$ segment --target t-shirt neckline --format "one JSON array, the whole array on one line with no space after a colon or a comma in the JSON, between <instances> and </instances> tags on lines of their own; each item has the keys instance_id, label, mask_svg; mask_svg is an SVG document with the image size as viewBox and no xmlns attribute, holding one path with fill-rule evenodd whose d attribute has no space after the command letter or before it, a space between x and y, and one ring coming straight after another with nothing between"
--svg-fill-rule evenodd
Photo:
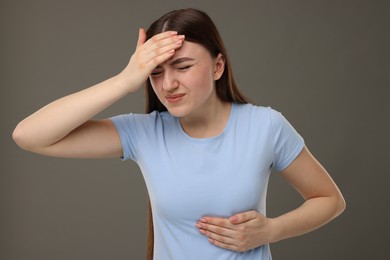
<instances>
[{"instance_id":1,"label":"t-shirt neckline","mask_svg":"<svg viewBox=\"0 0 390 260\"><path fill-rule=\"evenodd\" d=\"M235 113L237 104L235 103L231 103L231 108L229 117L227 122L222 132L216 136L204 138L198 138L192 137L185 132L181 125L178 117L175 117L176 125L178 127L181 134L186 140L196 143L210 143L218 140L222 138L229 130L231 126L233 120L235 116Z\"/></svg>"}]
</instances>

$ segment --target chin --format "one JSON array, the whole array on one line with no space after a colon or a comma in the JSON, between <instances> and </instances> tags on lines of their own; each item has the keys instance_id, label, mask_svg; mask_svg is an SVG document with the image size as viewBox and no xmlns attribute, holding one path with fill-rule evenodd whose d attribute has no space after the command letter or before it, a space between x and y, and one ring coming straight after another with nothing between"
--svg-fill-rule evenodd
<instances>
[{"instance_id":1,"label":"chin","mask_svg":"<svg viewBox=\"0 0 390 260\"><path fill-rule=\"evenodd\" d=\"M189 112L187 109L178 107L167 107L168 112L173 116L176 117L180 117L178 118L186 116Z\"/></svg>"}]
</instances>

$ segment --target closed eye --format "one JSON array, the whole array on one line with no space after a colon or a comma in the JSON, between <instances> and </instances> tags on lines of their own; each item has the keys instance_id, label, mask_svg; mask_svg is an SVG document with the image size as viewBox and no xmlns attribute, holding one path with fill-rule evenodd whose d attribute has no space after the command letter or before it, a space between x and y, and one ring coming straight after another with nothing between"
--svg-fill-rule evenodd
<instances>
[{"instance_id":1,"label":"closed eye","mask_svg":"<svg viewBox=\"0 0 390 260\"><path fill-rule=\"evenodd\" d=\"M151 76L157 76L161 74L163 72L161 71L153 71L151 74Z\"/></svg>"},{"instance_id":2,"label":"closed eye","mask_svg":"<svg viewBox=\"0 0 390 260\"><path fill-rule=\"evenodd\" d=\"M188 70L191 66L192 68L192 65L188 65L188 66L179 67L178 69L181 71L183 71Z\"/></svg>"}]
</instances>

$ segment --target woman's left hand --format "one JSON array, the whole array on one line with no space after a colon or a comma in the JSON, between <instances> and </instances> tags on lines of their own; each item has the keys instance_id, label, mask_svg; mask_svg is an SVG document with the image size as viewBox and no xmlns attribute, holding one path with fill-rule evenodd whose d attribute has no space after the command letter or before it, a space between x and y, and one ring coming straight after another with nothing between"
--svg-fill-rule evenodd
<instances>
[{"instance_id":1,"label":"woman's left hand","mask_svg":"<svg viewBox=\"0 0 390 260\"><path fill-rule=\"evenodd\" d=\"M274 231L272 227L272 220L266 217L260 213L254 210L243 212L244 213L239 213L229 218L210 217L208 216L202 217L196 224L196 226L199 230L199 232L209 238L209 242L221 248L242 252L255 248L268 243L272 242Z\"/></svg>"}]
</instances>

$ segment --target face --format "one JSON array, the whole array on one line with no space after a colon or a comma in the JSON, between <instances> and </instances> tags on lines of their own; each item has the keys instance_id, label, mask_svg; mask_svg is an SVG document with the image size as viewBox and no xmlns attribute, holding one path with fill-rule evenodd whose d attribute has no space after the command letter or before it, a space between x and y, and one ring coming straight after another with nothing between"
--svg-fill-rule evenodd
<instances>
[{"instance_id":1,"label":"face","mask_svg":"<svg viewBox=\"0 0 390 260\"><path fill-rule=\"evenodd\" d=\"M218 99L215 92L215 80L219 79L223 72L224 66L224 61L221 55L214 59L207 50L200 44L185 41L180 49L176 50L174 56L154 69L150 77L150 81L154 91L161 102L173 116L182 117L189 115L206 111L206 107L214 102Z\"/></svg>"}]
</instances>

